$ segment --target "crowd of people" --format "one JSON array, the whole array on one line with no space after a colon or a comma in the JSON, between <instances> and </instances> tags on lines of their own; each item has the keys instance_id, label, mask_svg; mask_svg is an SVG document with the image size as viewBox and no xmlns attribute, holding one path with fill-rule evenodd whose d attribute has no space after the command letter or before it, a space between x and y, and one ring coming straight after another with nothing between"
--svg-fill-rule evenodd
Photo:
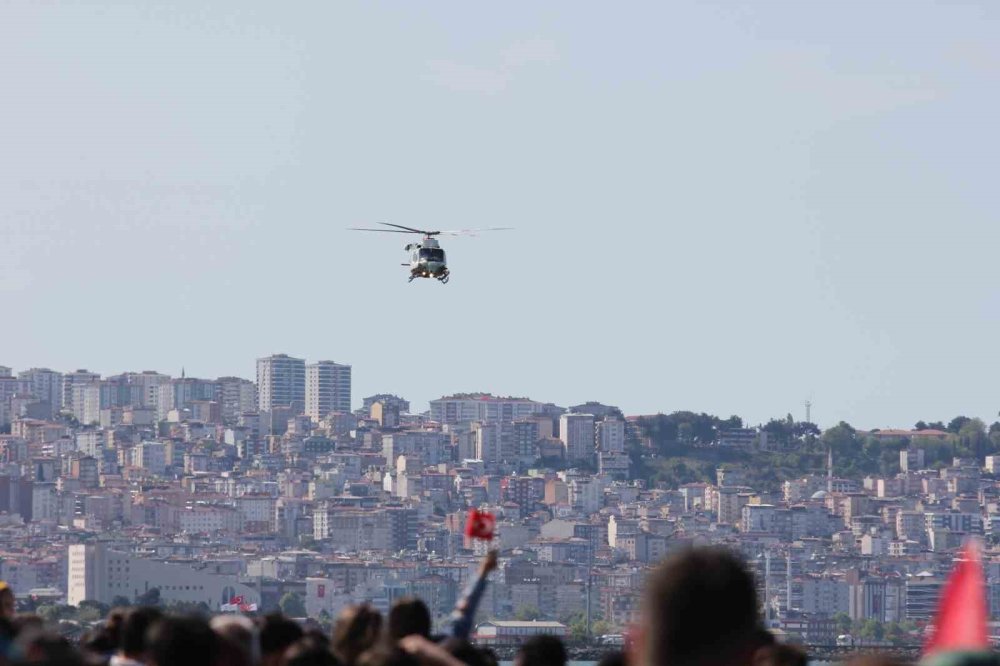
<instances>
[{"instance_id":1,"label":"crowd of people","mask_svg":"<svg viewBox=\"0 0 1000 666\"><path fill-rule=\"evenodd\" d=\"M328 633L275 613L256 618L240 615L219 615L212 618L172 615L152 607L133 607L115 610L77 645L52 632L38 616L14 614L13 593L0 586L0 666L23 664L54 666L498 666L495 653L470 641L476 610L497 559L495 551L485 558L474 581L458 603L443 633L434 633L428 606L416 598L397 599L386 616L367 603L344 609ZM758 598L752 576L736 556L719 549L696 549L675 556L656 568L647 581L643 619L632 633L625 651L605 654L601 666L807 666L807 654L795 647L778 643L760 622ZM534 636L519 647L514 666L567 666L567 647L556 636Z\"/></svg>"}]
</instances>

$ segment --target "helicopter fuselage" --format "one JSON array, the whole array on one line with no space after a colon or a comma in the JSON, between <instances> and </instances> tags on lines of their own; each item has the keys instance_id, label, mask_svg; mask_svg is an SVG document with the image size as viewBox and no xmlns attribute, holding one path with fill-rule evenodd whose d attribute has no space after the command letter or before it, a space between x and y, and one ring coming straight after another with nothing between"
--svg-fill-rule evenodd
<instances>
[{"instance_id":1,"label":"helicopter fuselage","mask_svg":"<svg viewBox=\"0 0 1000 666\"><path fill-rule=\"evenodd\" d=\"M425 237L421 243L408 244L405 249L411 253L410 264L410 281L417 278L432 278L437 279L444 283L448 283L449 275L445 253L436 239L432 237Z\"/></svg>"}]
</instances>

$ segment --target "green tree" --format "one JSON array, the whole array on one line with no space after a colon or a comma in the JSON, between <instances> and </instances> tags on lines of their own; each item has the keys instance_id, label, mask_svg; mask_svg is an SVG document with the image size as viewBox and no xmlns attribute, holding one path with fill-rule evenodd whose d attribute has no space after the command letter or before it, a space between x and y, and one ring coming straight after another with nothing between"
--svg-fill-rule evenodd
<instances>
[{"instance_id":1,"label":"green tree","mask_svg":"<svg viewBox=\"0 0 1000 666\"><path fill-rule=\"evenodd\" d=\"M79 603L79 609L90 608L94 608L100 617L103 617L107 615L112 608L108 605L95 600L85 600Z\"/></svg>"},{"instance_id":2,"label":"green tree","mask_svg":"<svg viewBox=\"0 0 1000 666\"><path fill-rule=\"evenodd\" d=\"M40 617L47 623L58 623L60 620L71 619L77 614L77 609L71 606L55 604L42 604L36 608L36 614Z\"/></svg>"},{"instance_id":3,"label":"green tree","mask_svg":"<svg viewBox=\"0 0 1000 666\"><path fill-rule=\"evenodd\" d=\"M186 615L195 615L206 616L211 614L212 610L205 602L175 601L170 603L166 606L169 612Z\"/></svg>"},{"instance_id":4,"label":"green tree","mask_svg":"<svg viewBox=\"0 0 1000 666\"><path fill-rule=\"evenodd\" d=\"M963 426L971 420L969 417L963 416L960 415L951 420L947 426L947 430L952 433L956 434L960 433Z\"/></svg>"},{"instance_id":5,"label":"green tree","mask_svg":"<svg viewBox=\"0 0 1000 666\"><path fill-rule=\"evenodd\" d=\"M604 620L597 620L592 623L591 630L592 636L600 636L610 634L614 632L614 626L610 623Z\"/></svg>"},{"instance_id":6,"label":"green tree","mask_svg":"<svg viewBox=\"0 0 1000 666\"><path fill-rule=\"evenodd\" d=\"M849 633L852 627L852 619L845 613L841 612L834 615L833 618L839 634L844 634Z\"/></svg>"},{"instance_id":7,"label":"green tree","mask_svg":"<svg viewBox=\"0 0 1000 666\"><path fill-rule=\"evenodd\" d=\"M95 622L103 618L104 616L95 606L84 606L81 604L76 613L75 620L82 622Z\"/></svg>"},{"instance_id":8,"label":"green tree","mask_svg":"<svg viewBox=\"0 0 1000 666\"><path fill-rule=\"evenodd\" d=\"M588 639L586 620L582 617L569 625L569 640L574 643L585 643Z\"/></svg>"},{"instance_id":9,"label":"green tree","mask_svg":"<svg viewBox=\"0 0 1000 666\"><path fill-rule=\"evenodd\" d=\"M304 601L299 594L292 592L287 592L280 598L279 605L283 614L290 617L305 617L307 613Z\"/></svg>"},{"instance_id":10,"label":"green tree","mask_svg":"<svg viewBox=\"0 0 1000 666\"><path fill-rule=\"evenodd\" d=\"M874 619L867 619L862 624L859 633L862 638L880 640L884 638L885 633L885 629L882 623Z\"/></svg>"},{"instance_id":11,"label":"green tree","mask_svg":"<svg viewBox=\"0 0 1000 666\"><path fill-rule=\"evenodd\" d=\"M541 613L538 608L531 606L521 606L515 610L514 617L520 621L529 621L541 619Z\"/></svg>"},{"instance_id":12,"label":"green tree","mask_svg":"<svg viewBox=\"0 0 1000 666\"><path fill-rule=\"evenodd\" d=\"M885 637L895 645L905 643L906 633L898 623L894 622L890 622L885 627Z\"/></svg>"},{"instance_id":13,"label":"green tree","mask_svg":"<svg viewBox=\"0 0 1000 666\"><path fill-rule=\"evenodd\" d=\"M958 431L958 443L957 452L963 457L972 457L981 459L992 450L992 443L987 434L984 422L976 417L965 421Z\"/></svg>"},{"instance_id":14,"label":"green tree","mask_svg":"<svg viewBox=\"0 0 1000 666\"><path fill-rule=\"evenodd\" d=\"M119 607L117 608L127 607L131 606L132 602L126 596L118 595L113 598L111 605L113 607Z\"/></svg>"},{"instance_id":15,"label":"green tree","mask_svg":"<svg viewBox=\"0 0 1000 666\"><path fill-rule=\"evenodd\" d=\"M333 625L333 619L330 614L326 609L322 609L317 617L317 621L325 635L330 635Z\"/></svg>"}]
</instances>

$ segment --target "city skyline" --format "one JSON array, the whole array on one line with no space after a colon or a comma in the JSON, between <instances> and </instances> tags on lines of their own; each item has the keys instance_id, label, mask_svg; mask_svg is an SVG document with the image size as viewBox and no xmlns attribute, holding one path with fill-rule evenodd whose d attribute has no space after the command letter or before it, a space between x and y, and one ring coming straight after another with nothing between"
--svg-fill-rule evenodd
<instances>
[{"instance_id":1,"label":"city skyline","mask_svg":"<svg viewBox=\"0 0 1000 666\"><path fill-rule=\"evenodd\" d=\"M680 411L713 413L720 417L739 416L747 426L760 426L772 419L782 420L789 414L797 421L814 423L822 429L831 428L841 421L832 422L806 417L814 415L815 404L810 400L804 400L786 410L776 407L772 414L756 419L738 411L728 413L716 412L698 405L682 405L666 406L646 412L634 410L608 396L592 396L579 400L563 400L546 396L537 396L529 391L499 391L489 388L489 381L482 382L484 386L447 391L423 400L415 400L399 391L386 390L383 382L367 380L366 387L379 386L382 390L358 389L352 363L309 359L278 351L266 357L257 357L258 374L253 378L236 375L201 375L195 378L184 366L177 376L146 368L103 373L84 367L66 370L37 365L23 367L0 363L0 369L10 368L13 377L29 372L53 372L71 379L64 383L63 392L68 395L72 388L72 377L77 374L83 375L88 382L93 375L103 379L129 374L146 374L172 379L182 379L186 376L191 381L225 382L225 380L237 380L251 384L259 391L261 362L277 358L302 364L302 372L299 381L301 392L287 401L317 421L324 412L357 410L368 397L384 395L397 396L414 405L413 414L427 413L434 417L433 402L466 394L488 394L497 397L510 397L521 398L541 404L554 404L564 407L591 402L615 406L627 416L662 414ZM997 415L973 413L959 410L953 414L923 414L908 422L870 424L846 420L851 425L862 430L885 429L908 429L918 422L948 421L957 416L978 418L988 425L997 419ZM337 394L331 383L325 398L312 397L307 373L326 365L336 372L346 371L344 379L349 401L345 404L342 392ZM265 409L265 399L259 394L252 400L255 408ZM286 405L279 400L275 405ZM338 381L331 376L330 382ZM334 405L338 408L324 408ZM343 409L348 403L350 408Z\"/></svg>"},{"instance_id":2,"label":"city skyline","mask_svg":"<svg viewBox=\"0 0 1000 666\"><path fill-rule=\"evenodd\" d=\"M0 189L0 293L10 324L0 334L3 363L115 371L131 367L253 377L253 359L280 348L309 359L342 358L359 369L358 388L396 391L419 403L451 391L484 388L576 403L603 395L640 413L686 406L760 421L813 400L816 420L882 426L966 412L987 418L998 410L990 379L997 371L998 313L994 174L1000 149L992 118L1000 114L996 77L998 9L995 3L914 1L902 13L895 4L777 2L740 7L697 2L639 3L630 10L563 3L495 9L307 3L294 13L270 3L226 1L200 8L18 0L5 6L0 38L6 60L23 64L0 74L9 101L0 137L6 151ZM445 239L452 281L407 284L402 239L345 230L382 221L424 228L515 227L490 237Z\"/></svg>"}]
</instances>

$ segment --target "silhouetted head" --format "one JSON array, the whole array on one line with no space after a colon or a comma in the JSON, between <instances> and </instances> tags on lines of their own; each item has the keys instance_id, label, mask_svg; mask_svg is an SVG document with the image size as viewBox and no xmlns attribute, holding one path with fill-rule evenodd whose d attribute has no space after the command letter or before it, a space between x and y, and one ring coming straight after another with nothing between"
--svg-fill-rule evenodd
<instances>
[{"instance_id":1,"label":"silhouetted head","mask_svg":"<svg viewBox=\"0 0 1000 666\"><path fill-rule=\"evenodd\" d=\"M220 651L218 639L205 619L197 617L165 617L156 621L149 630L147 637L147 663L151 666L214 666Z\"/></svg>"},{"instance_id":2,"label":"silhouetted head","mask_svg":"<svg viewBox=\"0 0 1000 666\"><path fill-rule=\"evenodd\" d=\"M616 651L610 652L604 655L599 661L597 666L626 666L626 660L624 652L617 649Z\"/></svg>"},{"instance_id":3,"label":"silhouetted head","mask_svg":"<svg viewBox=\"0 0 1000 666\"><path fill-rule=\"evenodd\" d=\"M282 666L340 666L340 663L330 650L326 640L312 635L307 635L294 643L284 652Z\"/></svg>"},{"instance_id":4,"label":"silhouetted head","mask_svg":"<svg viewBox=\"0 0 1000 666\"><path fill-rule=\"evenodd\" d=\"M126 609L117 608L110 611L106 619L84 642L84 647L92 653L102 655L115 653L120 647L122 628L126 614Z\"/></svg>"},{"instance_id":5,"label":"silhouetted head","mask_svg":"<svg viewBox=\"0 0 1000 666\"><path fill-rule=\"evenodd\" d=\"M303 636L303 629L295 622L278 613L266 615L260 627L259 638L261 663L267 666L280 662L286 650Z\"/></svg>"},{"instance_id":6,"label":"silhouetted head","mask_svg":"<svg viewBox=\"0 0 1000 666\"><path fill-rule=\"evenodd\" d=\"M31 627L18 637L14 649L21 655L19 662L27 664L35 664L47 666L84 666L82 654L78 651L63 637L46 630L41 630L35 627Z\"/></svg>"},{"instance_id":7,"label":"silhouetted head","mask_svg":"<svg viewBox=\"0 0 1000 666\"><path fill-rule=\"evenodd\" d=\"M414 656L393 645L377 645L360 654L357 659L354 666L420 666L421 662Z\"/></svg>"},{"instance_id":8,"label":"silhouetted head","mask_svg":"<svg viewBox=\"0 0 1000 666\"><path fill-rule=\"evenodd\" d=\"M807 666L808 662L808 655L801 649L793 645L773 643L759 648L756 653L754 659L754 666ZM869 666L876 666L874 663Z\"/></svg>"},{"instance_id":9,"label":"silhouetted head","mask_svg":"<svg viewBox=\"0 0 1000 666\"><path fill-rule=\"evenodd\" d=\"M257 627L251 619L242 615L222 615L211 618L210 626L223 643L230 644L243 655L243 662L249 664L256 664L259 660L260 652ZM228 650L228 654L234 656L233 650Z\"/></svg>"},{"instance_id":10,"label":"silhouetted head","mask_svg":"<svg viewBox=\"0 0 1000 666\"><path fill-rule=\"evenodd\" d=\"M127 657L137 661L143 659L147 650L147 637L151 626L162 617L162 613L157 609L152 607L139 607L127 610L121 621L121 627L119 633L119 650Z\"/></svg>"},{"instance_id":11,"label":"silhouetted head","mask_svg":"<svg viewBox=\"0 0 1000 666\"><path fill-rule=\"evenodd\" d=\"M734 555L721 549L710 548L686 551L667 560L652 573L647 581L644 608L644 623L641 629L642 659L647 666L666 664L673 666L729 666L735 664L749 664L761 642L758 620L758 604L753 577Z\"/></svg>"},{"instance_id":12,"label":"silhouetted head","mask_svg":"<svg viewBox=\"0 0 1000 666\"><path fill-rule=\"evenodd\" d=\"M360 655L374 645L380 636L382 625L382 616L378 611L368 604L363 604L346 608L337 619L333 629L333 635L332 646L334 654L347 666L353 666Z\"/></svg>"},{"instance_id":13,"label":"silhouetted head","mask_svg":"<svg viewBox=\"0 0 1000 666\"><path fill-rule=\"evenodd\" d=\"M409 635L419 635L425 638L429 638L432 625L431 615L425 603L414 597L405 597L395 601L388 615L388 637L393 643Z\"/></svg>"},{"instance_id":14,"label":"silhouetted head","mask_svg":"<svg viewBox=\"0 0 1000 666\"><path fill-rule=\"evenodd\" d=\"M0 580L0 618L5 618L9 619L13 618L16 613L16 603L15 596L13 591L6 582Z\"/></svg>"},{"instance_id":15,"label":"silhouetted head","mask_svg":"<svg viewBox=\"0 0 1000 666\"><path fill-rule=\"evenodd\" d=\"M558 637L546 635L540 635L531 638L523 644L514 660L515 666L566 666L568 657L564 644Z\"/></svg>"}]
</instances>

